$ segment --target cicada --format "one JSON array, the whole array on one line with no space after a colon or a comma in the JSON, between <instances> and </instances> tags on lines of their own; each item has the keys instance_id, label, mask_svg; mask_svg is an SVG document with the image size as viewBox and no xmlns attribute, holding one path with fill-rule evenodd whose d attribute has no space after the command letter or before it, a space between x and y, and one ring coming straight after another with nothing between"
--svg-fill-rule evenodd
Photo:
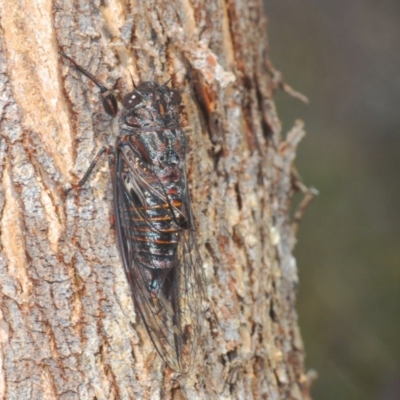
<instances>
[{"instance_id":1,"label":"cicada","mask_svg":"<svg viewBox=\"0 0 400 400\"><path fill-rule=\"evenodd\" d=\"M118 134L114 146L103 146L78 184L73 185L67 192L83 186L101 156L105 154L109 155L112 173L115 222L120 254L136 309L141 317L153 344L164 361L173 369L182 372L188 371L196 351L197 338L199 333L204 287L202 264L197 245L185 166L186 142L179 115L181 100L180 93L164 84L153 82L142 82L123 98L123 107L119 111L116 96L91 74L65 54L61 52L74 68L92 81L99 88L105 112L112 117L118 117Z\"/></svg>"}]
</instances>

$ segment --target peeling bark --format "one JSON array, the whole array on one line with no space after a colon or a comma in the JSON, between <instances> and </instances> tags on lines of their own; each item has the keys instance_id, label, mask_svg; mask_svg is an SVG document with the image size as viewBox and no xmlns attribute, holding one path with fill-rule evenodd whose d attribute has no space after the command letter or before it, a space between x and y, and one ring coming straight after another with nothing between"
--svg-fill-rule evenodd
<instances>
[{"instance_id":1,"label":"peeling bark","mask_svg":"<svg viewBox=\"0 0 400 400\"><path fill-rule=\"evenodd\" d=\"M297 267L292 251L295 238L289 215L293 187L292 169L296 148L305 131L299 122L284 139L272 96L278 86L290 91L268 60L265 21L260 0L136 1L119 0L74 2L69 0L0 1L0 179L1 244L0 263L0 397L6 399L252 399L308 399L308 385L304 369L304 353L295 310ZM124 93L132 89L132 81L154 80L163 83L172 77L171 85L181 90L184 105L182 115L189 143L188 172L200 249L204 264L208 299L199 351L190 374L180 375L164 365L153 347L133 306L119 256L112 224L112 201L110 177L106 162L98 168L83 190L65 198L63 190L81 177L98 149L105 143L113 143L111 124L104 119L97 89L59 57L61 48L100 80Z\"/></svg>"}]
</instances>

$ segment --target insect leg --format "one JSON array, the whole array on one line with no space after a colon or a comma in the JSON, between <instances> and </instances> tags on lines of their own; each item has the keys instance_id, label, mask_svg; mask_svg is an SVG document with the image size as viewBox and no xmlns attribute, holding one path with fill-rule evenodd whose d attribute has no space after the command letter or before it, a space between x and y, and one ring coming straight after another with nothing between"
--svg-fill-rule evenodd
<instances>
[{"instance_id":1,"label":"insect leg","mask_svg":"<svg viewBox=\"0 0 400 400\"><path fill-rule=\"evenodd\" d=\"M87 170L83 177L77 184L73 184L70 188L64 191L65 195L68 195L69 192L73 190L81 188L85 183L88 179L94 168L98 162L102 155L107 154L109 155L113 153L113 149L114 150L112 146L103 146L97 154Z\"/></svg>"},{"instance_id":2,"label":"insect leg","mask_svg":"<svg viewBox=\"0 0 400 400\"><path fill-rule=\"evenodd\" d=\"M78 71L84 75L97 85L100 90L101 94L102 103L105 110L107 114L113 117L117 116L118 110L118 106L117 101L113 93L106 87L96 78L81 66L75 62L72 58L68 56L62 51L59 53L70 62L74 67Z\"/></svg>"}]
</instances>

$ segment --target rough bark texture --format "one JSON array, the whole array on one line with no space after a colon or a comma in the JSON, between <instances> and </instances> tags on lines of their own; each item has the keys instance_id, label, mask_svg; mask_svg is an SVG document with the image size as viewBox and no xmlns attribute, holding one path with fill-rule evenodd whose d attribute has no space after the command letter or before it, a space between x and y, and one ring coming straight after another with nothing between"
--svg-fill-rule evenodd
<instances>
[{"instance_id":1,"label":"rough bark texture","mask_svg":"<svg viewBox=\"0 0 400 400\"><path fill-rule=\"evenodd\" d=\"M308 399L308 385L303 366L304 353L295 311L296 261L292 254L294 238L289 215L293 184L291 171L297 145L304 132L299 122L284 140L272 98L275 88L283 84L268 60L265 24L260 1L226 0L157 0L140 1L4 0L0 2L0 167L1 188L0 321L0 397L7 399L252 399ZM155 351L132 304L112 228L111 184L107 162L98 168L84 189L65 198L62 189L79 179L102 144L113 142L110 125L99 112L103 111L96 88L61 59L58 52L61 48L106 84L124 93L132 89L131 76L136 83L143 80L168 81L182 92L184 106L182 116L189 142L188 172L200 250L203 258L208 297L199 352L190 374L180 375L165 366Z\"/></svg>"}]
</instances>

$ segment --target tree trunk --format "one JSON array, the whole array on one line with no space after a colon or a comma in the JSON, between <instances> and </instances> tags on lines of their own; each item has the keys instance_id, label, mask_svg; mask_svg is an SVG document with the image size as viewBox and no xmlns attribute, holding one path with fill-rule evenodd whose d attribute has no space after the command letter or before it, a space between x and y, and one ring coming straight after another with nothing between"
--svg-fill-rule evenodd
<instances>
[{"instance_id":1,"label":"tree trunk","mask_svg":"<svg viewBox=\"0 0 400 400\"><path fill-rule=\"evenodd\" d=\"M0 92L1 242L0 397L6 399L272 399L308 399L308 384L304 371L304 355L295 309L297 270L292 251L295 239L290 220L290 201L294 190L292 170L296 147L304 132L300 122L283 139L272 96L278 86L286 87L268 60L266 26L260 0L140 1L4 0L0 1ZM64 197L63 190L80 179L102 144L114 142L109 121L104 116L97 88L59 56L61 49L109 87L116 86L121 94L132 90L132 82L155 81L176 87L183 96L182 124L187 127L188 152L187 167L199 249L203 260L207 296L199 349L189 374L179 374L166 366L155 350L134 307L119 256L112 220L112 196L110 174L106 161L98 167L83 189Z\"/></svg>"}]
</instances>

